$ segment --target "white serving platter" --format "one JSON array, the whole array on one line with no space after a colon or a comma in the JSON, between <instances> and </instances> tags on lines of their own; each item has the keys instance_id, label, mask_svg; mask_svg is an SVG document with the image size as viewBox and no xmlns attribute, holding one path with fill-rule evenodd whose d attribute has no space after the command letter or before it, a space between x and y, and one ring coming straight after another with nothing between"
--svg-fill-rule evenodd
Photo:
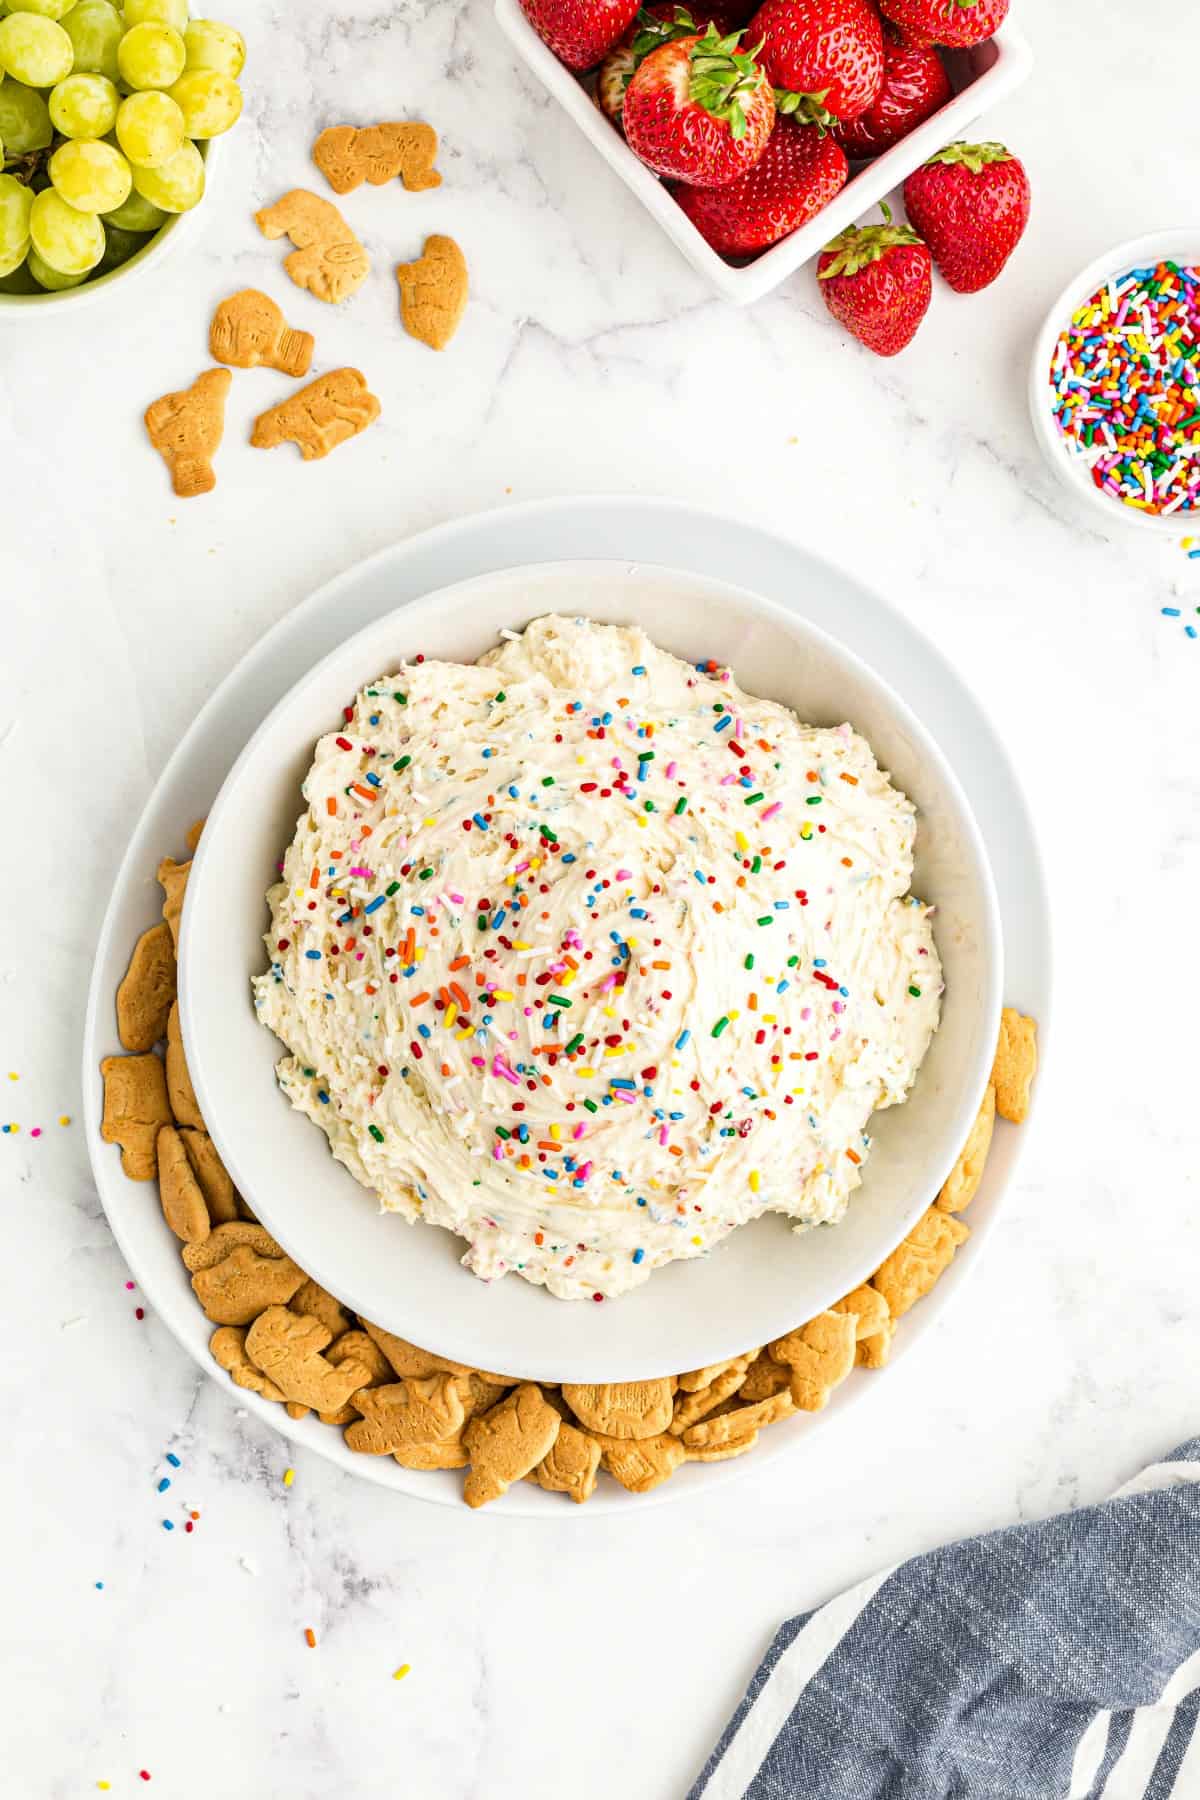
<instances>
[{"instance_id":1,"label":"white serving platter","mask_svg":"<svg viewBox=\"0 0 1200 1800\"><path fill-rule=\"evenodd\" d=\"M993 868L1004 931L1007 1000L1038 1017L1045 1054L1050 1012L1050 931L1040 854L1019 787L999 739L961 679L901 613L845 575L781 537L671 501L603 497L542 502L454 522L382 551L309 598L268 633L217 690L184 736L148 802L120 869L98 945L83 1039L85 1124L98 1190L119 1245L149 1302L199 1365L223 1381L207 1353L210 1332L149 1185L128 1182L98 1132L102 1106L99 1059L116 1048L113 996L137 933L156 917L160 898L151 872L168 849L181 856L187 823L206 812L239 751L264 715L322 654L399 605L444 585L519 564L610 555L618 544L631 563L680 567L745 586L801 613L868 657L874 670L897 683L962 777ZM855 1372L821 1415L789 1420L766 1433L750 1459L687 1467L650 1497L634 1498L605 1479L591 1504L579 1510L522 1483L497 1505L498 1512L595 1517L695 1495L788 1453L870 1394L885 1394L901 1377L899 1371L977 1265L1028 1134L1001 1125L971 1218L972 1237L930 1299L905 1320L889 1372ZM313 1419L293 1423L280 1409L230 1386L230 1399L349 1471L425 1501L460 1505L460 1476L404 1470L389 1459L354 1456L336 1432Z\"/></svg>"},{"instance_id":2,"label":"white serving platter","mask_svg":"<svg viewBox=\"0 0 1200 1800\"><path fill-rule=\"evenodd\" d=\"M597 105L585 84L563 65L533 29L517 0L494 0L498 24L518 54L687 259L723 297L741 306L758 300L818 254L828 242L902 184L907 176L940 148L967 135L967 129L980 115L1010 95L1028 78L1033 66L1032 49L1019 28L1008 19L991 39L967 51L942 51L954 92L950 101L899 143L872 161L852 166L851 177L844 189L816 218L751 261L737 267L715 252L673 199L666 186L636 156Z\"/></svg>"}]
</instances>

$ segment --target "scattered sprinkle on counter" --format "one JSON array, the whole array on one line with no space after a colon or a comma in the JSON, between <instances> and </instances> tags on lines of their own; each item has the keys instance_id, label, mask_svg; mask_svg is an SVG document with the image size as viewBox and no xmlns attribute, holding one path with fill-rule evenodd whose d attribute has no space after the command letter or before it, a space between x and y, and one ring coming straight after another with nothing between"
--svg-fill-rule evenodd
<instances>
[{"instance_id":1,"label":"scattered sprinkle on counter","mask_svg":"<svg viewBox=\"0 0 1200 1800\"><path fill-rule=\"evenodd\" d=\"M317 1639L314 1631L311 1627L305 1629L304 1635L305 1641L309 1648L315 1648L317 1644Z\"/></svg>"},{"instance_id":2,"label":"scattered sprinkle on counter","mask_svg":"<svg viewBox=\"0 0 1200 1800\"><path fill-rule=\"evenodd\" d=\"M1050 376L1055 422L1066 444L1088 464L1095 487L1127 506L1154 515L1190 514L1200 503L1200 268L1163 261L1154 267L1136 268L1104 285L1079 309L1054 349Z\"/></svg>"},{"instance_id":3,"label":"scattered sprinkle on counter","mask_svg":"<svg viewBox=\"0 0 1200 1800\"><path fill-rule=\"evenodd\" d=\"M285 1488L289 1488L293 1485L295 1478L295 1469L290 1467L285 1470L282 1481Z\"/></svg>"},{"instance_id":4,"label":"scattered sprinkle on counter","mask_svg":"<svg viewBox=\"0 0 1200 1800\"><path fill-rule=\"evenodd\" d=\"M393 1673L393 1680L398 1681L403 1680L410 1673L411 1667L408 1663L404 1663L397 1668Z\"/></svg>"}]
</instances>

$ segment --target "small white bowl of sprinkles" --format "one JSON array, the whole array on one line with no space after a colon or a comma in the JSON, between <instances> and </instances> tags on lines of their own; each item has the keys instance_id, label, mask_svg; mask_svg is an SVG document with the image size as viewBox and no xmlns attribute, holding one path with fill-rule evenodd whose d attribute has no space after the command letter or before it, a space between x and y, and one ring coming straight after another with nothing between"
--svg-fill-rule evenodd
<instances>
[{"instance_id":1,"label":"small white bowl of sprinkles","mask_svg":"<svg viewBox=\"0 0 1200 1800\"><path fill-rule=\"evenodd\" d=\"M1178 540L1192 531L1200 542L1200 230L1200 226L1156 233L1122 243L1093 262L1069 283L1050 310L1035 345L1030 376L1030 402L1035 433L1051 467L1084 504L1114 521Z\"/></svg>"}]
</instances>

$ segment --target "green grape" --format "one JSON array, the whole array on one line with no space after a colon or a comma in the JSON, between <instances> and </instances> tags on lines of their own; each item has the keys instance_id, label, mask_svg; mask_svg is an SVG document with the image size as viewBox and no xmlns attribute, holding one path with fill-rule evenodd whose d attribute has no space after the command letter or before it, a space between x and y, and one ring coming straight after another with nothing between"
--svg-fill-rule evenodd
<instances>
[{"instance_id":1,"label":"green grape","mask_svg":"<svg viewBox=\"0 0 1200 1800\"><path fill-rule=\"evenodd\" d=\"M7 12L12 13L23 12L40 15L56 21L62 18L76 2L76 0L7 0Z\"/></svg>"},{"instance_id":2,"label":"green grape","mask_svg":"<svg viewBox=\"0 0 1200 1800\"><path fill-rule=\"evenodd\" d=\"M150 241L144 233L133 233L111 225L105 221L105 250L97 269L97 273L104 273L123 264Z\"/></svg>"},{"instance_id":3,"label":"green grape","mask_svg":"<svg viewBox=\"0 0 1200 1800\"><path fill-rule=\"evenodd\" d=\"M188 0L125 0L123 11L126 29L140 23L151 22L166 24L182 35L188 20Z\"/></svg>"},{"instance_id":4,"label":"green grape","mask_svg":"<svg viewBox=\"0 0 1200 1800\"><path fill-rule=\"evenodd\" d=\"M48 170L53 187L67 204L81 212L94 214L113 210L128 198L132 184L132 172L129 164L118 149L105 142L89 140L68 140L55 151L49 162Z\"/></svg>"},{"instance_id":5,"label":"green grape","mask_svg":"<svg viewBox=\"0 0 1200 1800\"><path fill-rule=\"evenodd\" d=\"M32 88L50 88L70 73L75 52L70 37L60 24L33 13L13 13L0 20L0 68L20 82Z\"/></svg>"},{"instance_id":6,"label":"green grape","mask_svg":"<svg viewBox=\"0 0 1200 1800\"><path fill-rule=\"evenodd\" d=\"M186 49L186 66L188 70L211 69L235 79L240 74L245 62L245 45L242 36L232 26L216 21L200 19L189 22L184 34Z\"/></svg>"},{"instance_id":7,"label":"green grape","mask_svg":"<svg viewBox=\"0 0 1200 1800\"><path fill-rule=\"evenodd\" d=\"M194 144L186 140L184 146L162 165L152 168L136 167L133 172L133 183L137 192L145 199L169 213L180 213L191 209L203 196L205 181L204 161Z\"/></svg>"},{"instance_id":8,"label":"green grape","mask_svg":"<svg viewBox=\"0 0 1200 1800\"><path fill-rule=\"evenodd\" d=\"M114 83L119 79L117 50L123 31L120 15L106 0L79 0L63 20L63 28L71 39L74 49L74 71L101 74Z\"/></svg>"},{"instance_id":9,"label":"green grape","mask_svg":"<svg viewBox=\"0 0 1200 1800\"><path fill-rule=\"evenodd\" d=\"M30 295L39 292L38 286L30 272L27 259L23 259L9 274L0 277L0 293L19 295Z\"/></svg>"},{"instance_id":10,"label":"green grape","mask_svg":"<svg viewBox=\"0 0 1200 1800\"><path fill-rule=\"evenodd\" d=\"M17 156L48 146L52 140L53 130L45 98L39 93L8 77L0 80L0 135L8 155Z\"/></svg>"},{"instance_id":11,"label":"green grape","mask_svg":"<svg viewBox=\"0 0 1200 1800\"><path fill-rule=\"evenodd\" d=\"M131 163L144 167L160 166L180 150L186 135L183 114L176 101L160 90L147 90L129 96L121 102L116 121L116 135L121 148Z\"/></svg>"},{"instance_id":12,"label":"green grape","mask_svg":"<svg viewBox=\"0 0 1200 1800\"><path fill-rule=\"evenodd\" d=\"M120 101L115 85L105 77L95 73L74 73L56 86L50 94L48 104L51 121L59 134L71 139L102 139L114 127Z\"/></svg>"},{"instance_id":13,"label":"green grape","mask_svg":"<svg viewBox=\"0 0 1200 1800\"><path fill-rule=\"evenodd\" d=\"M134 189L123 204L104 216L105 227L111 224L122 230L144 234L157 231L168 217L167 213L144 198Z\"/></svg>"},{"instance_id":14,"label":"green grape","mask_svg":"<svg viewBox=\"0 0 1200 1800\"><path fill-rule=\"evenodd\" d=\"M31 189L11 175L0 173L0 273L8 274L22 261L29 247L30 238L29 221L34 197Z\"/></svg>"},{"instance_id":15,"label":"green grape","mask_svg":"<svg viewBox=\"0 0 1200 1800\"><path fill-rule=\"evenodd\" d=\"M135 25L125 33L118 47L118 64L122 78L128 86L136 90L169 88L179 77L183 70L186 56L183 38L168 26L148 22Z\"/></svg>"},{"instance_id":16,"label":"green grape","mask_svg":"<svg viewBox=\"0 0 1200 1800\"><path fill-rule=\"evenodd\" d=\"M50 291L61 291L77 286L87 279L88 270L75 273L60 272L44 261L35 249L30 249L27 261L27 266L34 282L43 289Z\"/></svg>"},{"instance_id":17,"label":"green grape","mask_svg":"<svg viewBox=\"0 0 1200 1800\"><path fill-rule=\"evenodd\" d=\"M213 70L196 70L185 74L168 91L180 107L184 119L186 135L192 138L209 138L225 132L237 121L242 109L242 92L233 79Z\"/></svg>"},{"instance_id":18,"label":"green grape","mask_svg":"<svg viewBox=\"0 0 1200 1800\"><path fill-rule=\"evenodd\" d=\"M35 195L30 216L30 232L33 249L50 268L61 274L86 274L100 259L104 250L104 228L97 216L76 210L52 186Z\"/></svg>"}]
</instances>

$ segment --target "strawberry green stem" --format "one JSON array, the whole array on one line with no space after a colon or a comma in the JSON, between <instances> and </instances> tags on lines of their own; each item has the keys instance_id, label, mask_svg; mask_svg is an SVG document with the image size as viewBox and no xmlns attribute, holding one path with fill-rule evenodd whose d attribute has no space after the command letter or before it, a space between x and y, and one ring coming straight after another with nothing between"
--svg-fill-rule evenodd
<instances>
[{"instance_id":1,"label":"strawberry green stem","mask_svg":"<svg viewBox=\"0 0 1200 1800\"><path fill-rule=\"evenodd\" d=\"M738 53L740 31L721 38L712 23L703 35L690 51L689 98L714 118L728 123L732 137L739 141L747 131L749 107L764 85L765 77L751 54Z\"/></svg>"},{"instance_id":2,"label":"strawberry green stem","mask_svg":"<svg viewBox=\"0 0 1200 1800\"><path fill-rule=\"evenodd\" d=\"M865 227L851 226L825 247L831 261L817 272L820 280L853 275L881 258L892 248L920 245L924 240L908 225L894 226L890 209L886 202L880 204L885 224Z\"/></svg>"},{"instance_id":3,"label":"strawberry green stem","mask_svg":"<svg viewBox=\"0 0 1200 1800\"><path fill-rule=\"evenodd\" d=\"M1012 160L1011 154L1004 145L994 142L987 142L973 145L958 141L944 148L928 159L926 166L939 164L966 166L973 174L979 174L987 166Z\"/></svg>"},{"instance_id":4,"label":"strawberry green stem","mask_svg":"<svg viewBox=\"0 0 1200 1800\"><path fill-rule=\"evenodd\" d=\"M830 89L807 93L803 93L777 88L774 92L777 111L785 116L793 116L803 121L817 126L824 132L838 123L837 117L823 105Z\"/></svg>"}]
</instances>

